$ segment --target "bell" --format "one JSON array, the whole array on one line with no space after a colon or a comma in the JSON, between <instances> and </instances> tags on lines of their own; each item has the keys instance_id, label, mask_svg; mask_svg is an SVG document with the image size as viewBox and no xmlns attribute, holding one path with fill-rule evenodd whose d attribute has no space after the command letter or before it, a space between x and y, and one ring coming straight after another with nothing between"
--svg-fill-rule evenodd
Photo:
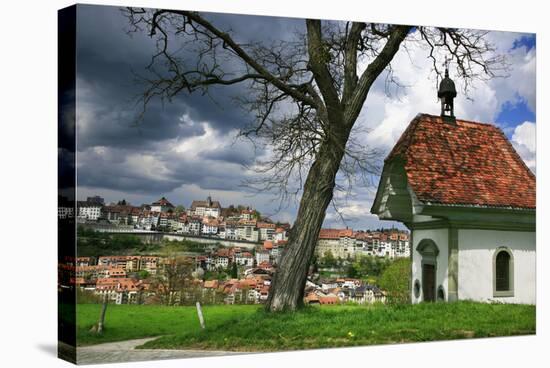
<instances>
[{"instance_id":1,"label":"bell","mask_svg":"<svg viewBox=\"0 0 550 368\"><path fill-rule=\"evenodd\" d=\"M445 70L445 76L441 82L439 88L438 93L438 97L441 102L441 117L447 117L454 118L454 99L457 95L456 87L452 79L449 78L448 67Z\"/></svg>"}]
</instances>

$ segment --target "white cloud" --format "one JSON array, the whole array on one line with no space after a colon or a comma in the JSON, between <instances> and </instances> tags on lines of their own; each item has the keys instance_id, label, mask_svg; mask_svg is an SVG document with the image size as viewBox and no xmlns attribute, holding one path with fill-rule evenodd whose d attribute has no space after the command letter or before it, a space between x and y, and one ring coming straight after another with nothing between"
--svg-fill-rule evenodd
<instances>
[{"instance_id":1,"label":"white cloud","mask_svg":"<svg viewBox=\"0 0 550 368\"><path fill-rule=\"evenodd\" d=\"M387 153L391 149L410 121L419 113L439 114L440 106L436 96L437 87L434 75L431 71L432 63L426 48L416 44L406 51L402 50L396 54L392 64L395 78L405 87L392 90L391 96L386 95L386 87L383 76L376 82L368 97L357 123L370 130L364 137L366 144ZM522 37L522 34L506 32L489 33L490 42L494 44L498 53L505 53L512 67L509 78L495 78L487 82L477 81L471 85L468 96L464 96L462 81L451 74L457 85L458 95L455 101L455 114L463 119L487 122L494 122L504 105L525 101L531 110L535 112L535 60L536 52L534 48L529 50L524 46L513 48L515 41Z\"/></svg>"},{"instance_id":2,"label":"white cloud","mask_svg":"<svg viewBox=\"0 0 550 368\"><path fill-rule=\"evenodd\" d=\"M528 167L534 172L536 171L536 124L532 122L526 121L516 127L512 136L511 140L513 145Z\"/></svg>"},{"instance_id":3,"label":"white cloud","mask_svg":"<svg viewBox=\"0 0 550 368\"><path fill-rule=\"evenodd\" d=\"M508 62L511 68L508 78L501 78L493 79L490 83L491 87L495 90L500 106L505 103L509 102L514 104L523 100L534 113L536 109L536 49L532 47L529 51L526 46L522 46L514 48L514 43L521 38L524 34L508 32L493 32L488 35L490 40L496 47L496 52L502 53L506 54Z\"/></svg>"}]
</instances>

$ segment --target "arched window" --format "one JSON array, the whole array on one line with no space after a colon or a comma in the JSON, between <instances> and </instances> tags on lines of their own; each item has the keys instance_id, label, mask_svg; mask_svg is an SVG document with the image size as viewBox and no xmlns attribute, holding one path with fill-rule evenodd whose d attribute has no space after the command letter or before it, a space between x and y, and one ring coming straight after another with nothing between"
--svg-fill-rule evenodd
<instances>
[{"instance_id":1,"label":"arched window","mask_svg":"<svg viewBox=\"0 0 550 368\"><path fill-rule=\"evenodd\" d=\"M493 259L493 281L494 297L510 297L514 295L513 258L512 252L506 248L498 248L495 253Z\"/></svg>"}]
</instances>

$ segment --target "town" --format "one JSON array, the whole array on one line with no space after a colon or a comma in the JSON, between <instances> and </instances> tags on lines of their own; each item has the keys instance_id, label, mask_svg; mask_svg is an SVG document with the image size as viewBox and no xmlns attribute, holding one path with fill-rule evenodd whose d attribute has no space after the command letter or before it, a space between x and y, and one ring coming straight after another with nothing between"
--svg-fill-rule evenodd
<instances>
[{"instance_id":1,"label":"town","mask_svg":"<svg viewBox=\"0 0 550 368\"><path fill-rule=\"evenodd\" d=\"M101 242L110 242L113 232L125 235L154 233L166 235L175 234L184 236L182 242L195 246L191 252L148 252L151 254L134 254L84 255L62 263L60 267L71 272L71 283L79 289L83 298L88 296L118 304L154 304L183 305L199 301L205 304L258 304L267 302L272 278L286 244L291 227L289 223L274 222L251 207L229 205L226 209L209 196L204 200L194 200L188 209L174 205L166 198L136 207L123 200L106 205L103 198L96 196L77 202L76 210L65 200L61 198L58 213L59 220L76 218L80 230L102 235ZM377 277L392 260L410 257L409 236L407 231L392 229L362 230L323 228L320 232L315 257L304 291L304 304L385 303L386 292L377 285ZM223 246L222 241L242 242L243 246ZM187 239L207 239L207 244L197 243ZM164 240L163 244L180 244L178 240ZM84 242L85 237L79 236L79 242ZM79 251L86 248L78 244Z\"/></svg>"}]
</instances>

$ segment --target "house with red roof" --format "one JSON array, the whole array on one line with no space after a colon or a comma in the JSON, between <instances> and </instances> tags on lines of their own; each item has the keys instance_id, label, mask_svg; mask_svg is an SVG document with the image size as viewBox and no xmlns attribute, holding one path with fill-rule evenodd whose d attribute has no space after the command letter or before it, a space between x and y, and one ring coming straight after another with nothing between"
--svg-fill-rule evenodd
<instances>
[{"instance_id":1,"label":"house with red roof","mask_svg":"<svg viewBox=\"0 0 550 368\"><path fill-rule=\"evenodd\" d=\"M235 254L235 262L239 265L247 267L252 267L254 264L254 256L249 252L240 252Z\"/></svg>"},{"instance_id":2,"label":"house with red roof","mask_svg":"<svg viewBox=\"0 0 550 368\"><path fill-rule=\"evenodd\" d=\"M257 226L259 233L259 239L260 241L264 240L274 240L274 237L276 229L276 225L272 223L263 221L264 222L257 222Z\"/></svg>"},{"instance_id":3,"label":"house with red roof","mask_svg":"<svg viewBox=\"0 0 550 368\"><path fill-rule=\"evenodd\" d=\"M273 240L277 242L286 241L287 241L287 236L286 231L285 229L281 227L277 227L273 236Z\"/></svg>"},{"instance_id":4,"label":"house with red roof","mask_svg":"<svg viewBox=\"0 0 550 368\"><path fill-rule=\"evenodd\" d=\"M199 217L212 217L217 218L221 215L221 211L222 207L219 201L213 201L209 195L205 201L199 200L194 200L191 205L190 212L193 215Z\"/></svg>"},{"instance_id":5,"label":"house with red roof","mask_svg":"<svg viewBox=\"0 0 550 368\"><path fill-rule=\"evenodd\" d=\"M106 296L108 299L113 301L117 304L132 304L137 302L139 292L145 288L142 282L128 278L120 277L122 278L108 278L98 279L96 282L95 294L101 296Z\"/></svg>"},{"instance_id":6,"label":"house with red roof","mask_svg":"<svg viewBox=\"0 0 550 368\"><path fill-rule=\"evenodd\" d=\"M356 251L355 232L351 229L340 229L324 228L320 230L318 243L316 248L316 252L319 257L323 257L330 252L335 257L344 259L350 257L354 257Z\"/></svg>"},{"instance_id":7,"label":"house with red roof","mask_svg":"<svg viewBox=\"0 0 550 368\"><path fill-rule=\"evenodd\" d=\"M153 202L151 205L151 211L153 212L157 212L161 213L162 212L173 211L176 207L171 203L164 197L163 197L157 201Z\"/></svg>"},{"instance_id":8,"label":"house with red roof","mask_svg":"<svg viewBox=\"0 0 550 368\"><path fill-rule=\"evenodd\" d=\"M205 235L216 235L218 232L219 226L220 226L219 222L216 218L212 217L204 217L202 221L201 233Z\"/></svg>"},{"instance_id":9,"label":"house with red roof","mask_svg":"<svg viewBox=\"0 0 550 368\"><path fill-rule=\"evenodd\" d=\"M411 296L413 303L440 300L445 301L468 300L535 304L536 236L536 177L524 163L503 132L496 125L458 119L453 116L452 103L454 83L446 76L446 84L441 83L439 97L444 99L441 116L419 114L411 122L386 158L378 189L371 211L381 219L401 221L411 230L411 247L412 269Z\"/></svg>"}]
</instances>

